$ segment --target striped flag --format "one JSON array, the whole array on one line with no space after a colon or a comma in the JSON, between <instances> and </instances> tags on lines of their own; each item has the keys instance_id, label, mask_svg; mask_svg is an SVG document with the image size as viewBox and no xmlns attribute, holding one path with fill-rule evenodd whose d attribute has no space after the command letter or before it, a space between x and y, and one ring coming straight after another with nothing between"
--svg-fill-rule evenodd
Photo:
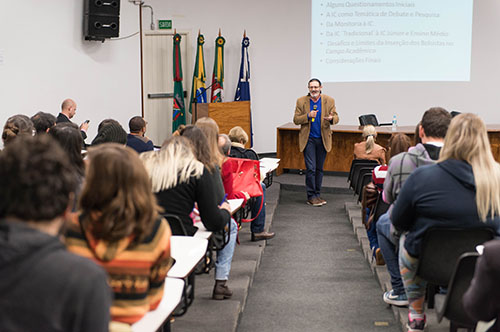
<instances>
[{"instance_id":1,"label":"striped flag","mask_svg":"<svg viewBox=\"0 0 500 332\"><path fill-rule=\"evenodd\" d=\"M213 75L212 80L211 99L211 103L222 102L223 87L224 75L224 49L225 39L221 36L219 31L219 37L216 38L215 45L215 57Z\"/></svg>"},{"instance_id":2,"label":"striped flag","mask_svg":"<svg viewBox=\"0 0 500 332\"><path fill-rule=\"evenodd\" d=\"M248 55L249 39L246 35L245 31L242 42L241 55L241 60L239 78L237 87L235 95L235 101L250 101L250 89L249 85L250 73L250 64ZM253 147L253 129L252 120L250 114L250 146Z\"/></svg>"},{"instance_id":3,"label":"striped flag","mask_svg":"<svg viewBox=\"0 0 500 332\"><path fill-rule=\"evenodd\" d=\"M180 48L181 36L176 33L173 38L173 64L174 96L173 107L172 130L173 133L181 124L186 124L184 97L182 81L182 72L181 57Z\"/></svg>"},{"instance_id":4,"label":"striped flag","mask_svg":"<svg viewBox=\"0 0 500 332\"><path fill-rule=\"evenodd\" d=\"M249 101L250 99L249 78L250 80L250 66L248 54L249 40L245 33L243 40L242 39L241 60L239 78L235 96L235 101Z\"/></svg>"},{"instance_id":5,"label":"striped flag","mask_svg":"<svg viewBox=\"0 0 500 332\"><path fill-rule=\"evenodd\" d=\"M203 48L204 40L204 36L199 33L198 36L195 64L193 75L193 80L191 92L189 112L192 114L193 103L196 99L196 103L207 103L207 98L205 86L205 81L206 77L205 72L205 66Z\"/></svg>"}]
</instances>

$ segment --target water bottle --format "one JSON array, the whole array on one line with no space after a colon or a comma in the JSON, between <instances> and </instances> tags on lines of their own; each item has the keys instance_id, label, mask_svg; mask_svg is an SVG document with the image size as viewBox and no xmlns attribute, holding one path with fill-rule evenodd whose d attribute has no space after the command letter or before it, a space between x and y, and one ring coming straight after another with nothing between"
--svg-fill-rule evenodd
<instances>
[{"instance_id":1,"label":"water bottle","mask_svg":"<svg viewBox=\"0 0 500 332\"><path fill-rule=\"evenodd\" d=\"M396 132L397 130L397 122L396 115L393 115L392 124L392 132Z\"/></svg>"}]
</instances>

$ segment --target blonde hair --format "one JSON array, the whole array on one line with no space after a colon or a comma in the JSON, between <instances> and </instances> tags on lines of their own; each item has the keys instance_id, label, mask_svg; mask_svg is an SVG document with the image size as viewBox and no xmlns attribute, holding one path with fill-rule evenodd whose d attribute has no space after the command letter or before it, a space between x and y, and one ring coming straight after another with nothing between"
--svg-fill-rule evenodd
<instances>
[{"instance_id":1,"label":"blonde hair","mask_svg":"<svg viewBox=\"0 0 500 332\"><path fill-rule=\"evenodd\" d=\"M206 117L202 117L196 121L195 126L199 128L206 136L211 155L217 160L217 164L220 168L224 160L224 156L218 145L219 128L216 122L212 118Z\"/></svg>"},{"instance_id":2,"label":"blonde hair","mask_svg":"<svg viewBox=\"0 0 500 332\"><path fill-rule=\"evenodd\" d=\"M164 190L175 187L179 184L188 182L191 177L199 178L203 172L203 164L197 160L193 152L191 144L187 138L180 136L172 136L170 139L166 140L160 151L153 151L145 152L139 155L147 171L151 180L153 192L157 193Z\"/></svg>"},{"instance_id":3,"label":"blonde hair","mask_svg":"<svg viewBox=\"0 0 500 332\"><path fill-rule=\"evenodd\" d=\"M478 116L470 113L464 113L453 118L446 135L443 148L441 150L438 163L449 159L463 160L472 166L476 189L476 202L478 214L481 220L484 222L490 213L491 217L500 215L500 166L493 158L485 124Z\"/></svg>"},{"instance_id":4,"label":"blonde hair","mask_svg":"<svg viewBox=\"0 0 500 332\"><path fill-rule=\"evenodd\" d=\"M228 134L229 138L232 142L240 143L244 145L248 142L248 136L247 134L242 127L238 126L235 126L230 130Z\"/></svg>"},{"instance_id":5,"label":"blonde hair","mask_svg":"<svg viewBox=\"0 0 500 332\"><path fill-rule=\"evenodd\" d=\"M368 125L364 126L362 135L365 140L366 140L365 153L370 154L373 150L375 143L375 139L377 135L377 133L374 126L372 125Z\"/></svg>"}]
</instances>

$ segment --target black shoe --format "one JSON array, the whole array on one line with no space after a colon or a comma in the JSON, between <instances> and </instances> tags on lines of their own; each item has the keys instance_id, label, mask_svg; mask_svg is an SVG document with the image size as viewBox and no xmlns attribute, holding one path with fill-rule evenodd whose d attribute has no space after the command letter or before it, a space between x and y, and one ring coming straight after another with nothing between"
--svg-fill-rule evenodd
<instances>
[{"instance_id":1,"label":"black shoe","mask_svg":"<svg viewBox=\"0 0 500 332\"><path fill-rule=\"evenodd\" d=\"M262 231L264 232L256 233L252 233L251 237L251 241L255 242L256 241L272 239L275 235L275 233L273 232L268 232Z\"/></svg>"}]
</instances>

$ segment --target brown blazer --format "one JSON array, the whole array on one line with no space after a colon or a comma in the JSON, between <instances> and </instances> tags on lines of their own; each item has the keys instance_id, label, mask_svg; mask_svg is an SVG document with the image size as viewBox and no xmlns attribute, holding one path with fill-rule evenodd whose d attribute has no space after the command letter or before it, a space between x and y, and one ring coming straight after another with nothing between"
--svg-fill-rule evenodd
<instances>
[{"instance_id":1,"label":"brown blazer","mask_svg":"<svg viewBox=\"0 0 500 332\"><path fill-rule=\"evenodd\" d=\"M378 161L381 165L385 165L386 163L386 149L383 147L375 143L372 151L368 154L366 152L366 141L363 141L359 143L355 143L354 148L354 158L357 159L365 159Z\"/></svg>"},{"instance_id":2,"label":"brown blazer","mask_svg":"<svg viewBox=\"0 0 500 332\"><path fill-rule=\"evenodd\" d=\"M335 124L339 122L339 118L336 110L334 98L321 94L321 134L324 147L327 152L331 151L332 143L332 134L330 126L331 124ZM311 121L307 116L310 110L310 96L304 96L297 99L295 112L293 121L296 125L300 125L299 138L299 148L301 152L305 149L309 137ZM332 122L323 119L328 114L333 116Z\"/></svg>"}]
</instances>

